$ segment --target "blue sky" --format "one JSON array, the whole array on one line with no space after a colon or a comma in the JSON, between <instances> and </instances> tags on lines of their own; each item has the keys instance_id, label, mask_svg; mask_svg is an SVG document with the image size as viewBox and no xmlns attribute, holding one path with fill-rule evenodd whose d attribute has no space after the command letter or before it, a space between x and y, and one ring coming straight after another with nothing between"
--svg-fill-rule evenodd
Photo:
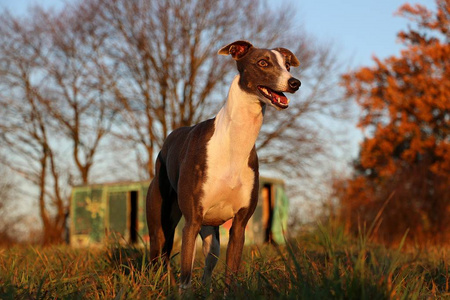
<instances>
[{"instance_id":1,"label":"blue sky","mask_svg":"<svg viewBox=\"0 0 450 300\"><path fill-rule=\"evenodd\" d=\"M321 41L333 43L340 53L342 59L350 62L351 67L363 66L372 64L372 56L375 55L380 58L385 58L399 53L401 46L397 41L396 34L402 29L406 29L408 22L405 18L394 16L394 12L406 1L401 0L298 0L268 0L270 6L275 7L287 3L298 11L295 23L299 28L303 28ZM27 8L36 3L46 6L60 6L68 0L0 0L0 8L8 8L14 13L21 13L26 12ZM433 9L435 8L435 0L410 0L409 3L419 3Z\"/></svg>"},{"instance_id":2,"label":"blue sky","mask_svg":"<svg viewBox=\"0 0 450 300\"><path fill-rule=\"evenodd\" d=\"M408 2L412 4L420 4L434 10L436 5L434 0L412 0L408 1L392 0L308 0L295 1L298 6L298 18L307 31L320 40L333 42L345 59L350 59L353 67L365 65L372 65L372 56L375 55L380 58L385 58L389 56L399 54L402 45L397 42L397 33L408 28L408 19L393 15L403 3Z\"/></svg>"}]
</instances>

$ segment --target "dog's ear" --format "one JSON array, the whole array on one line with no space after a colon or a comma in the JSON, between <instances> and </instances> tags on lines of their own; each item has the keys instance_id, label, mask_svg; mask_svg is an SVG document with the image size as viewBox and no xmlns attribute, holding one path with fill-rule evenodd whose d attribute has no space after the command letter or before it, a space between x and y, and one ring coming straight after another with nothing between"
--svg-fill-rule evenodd
<instances>
[{"instance_id":1,"label":"dog's ear","mask_svg":"<svg viewBox=\"0 0 450 300\"><path fill-rule=\"evenodd\" d=\"M297 67L301 64L300 63L296 56L289 50L285 48L277 48L273 50L275 50L281 53L285 56L287 62L293 67Z\"/></svg>"},{"instance_id":2,"label":"dog's ear","mask_svg":"<svg viewBox=\"0 0 450 300\"><path fill-rule=\"evenodd\" d=\"M218 54L223 55L231 55L233 59L238 60L245 56L248 53L249 49L253 47L253 45L247 41L236 41L232 43L226 46L225 46L218 51Z\"/></svg>"}]
</instances>

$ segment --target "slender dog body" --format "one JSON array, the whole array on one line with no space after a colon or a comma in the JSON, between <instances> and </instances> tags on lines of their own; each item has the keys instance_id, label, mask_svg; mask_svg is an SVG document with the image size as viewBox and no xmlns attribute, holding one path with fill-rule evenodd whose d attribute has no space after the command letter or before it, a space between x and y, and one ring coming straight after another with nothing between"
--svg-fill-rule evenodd
<instances>
[{"instance_id":1,"label":"slender dog body","mask_svg":"<svg viewBox=\"0 0 450 300\"><path fill-rule=\"evenodd\" d=\"M147 197L147 217L150 239L150 255L152 260L162 255L168 262L172 248L175 228L183 214L185 221L182 237L181 262L181 279L180 288L184 289L190 287L196 237L200 233L206 258L203 281L208 284L213 269L216 265L220 247L219 236L219 226L228 220L233 219L227 251L226 262L226 284L230 283L230 275L238 271L244 242L244 232L248 221L255 209L258 201L258 184L259 180L258 165L255 143L263 121L264 112L267 104L279 109L287 108L289 100L281 92L295 92L300 86L300 82L289 74L289 66L299 66L297 58L289 50L282 48L272 50L255 48L247 41L237 41L219 50L219 54L226 55L230 54L236 61L239 73L232 82L226 103L214 118L190 127L185 127L174 130L167 138L157 158L155 172L155 177L150 185Z\"/></svg>"}]
</instances>

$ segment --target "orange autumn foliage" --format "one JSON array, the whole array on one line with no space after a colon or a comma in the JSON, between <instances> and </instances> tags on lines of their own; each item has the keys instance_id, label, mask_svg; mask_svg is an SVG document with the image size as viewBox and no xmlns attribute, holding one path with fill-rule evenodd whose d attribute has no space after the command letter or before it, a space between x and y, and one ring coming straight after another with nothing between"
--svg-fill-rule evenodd
<instances>
[{"instance_id":1,"label":"orange autumn foliage","mask_svg":"<svg viewBox=\"0 0 450 300\"><path fill-rule=\"evenodd\" d=\"M437 11L433 12L423 6L406 4L399 9L398 14L414 22L416 27L397 34L406 47L399 56L392 56L382 61L375 58L375 67L365 67L343 76L343 83L349 97L354 97L363 111L358 124L366 136L361 145L360 155L355 165L354 179L336 182L336 187L341 203L341 216L346 220L348 229L356 231L360 222L370 223L388 198L390 200L382 214L383 220L377 232L377 237L385 242L394 243L402 237L406 230L410 229L409 237L411 241L442 243L450 243L450 29L450 0L436 0Z\"/></svg>"}]
</instances>

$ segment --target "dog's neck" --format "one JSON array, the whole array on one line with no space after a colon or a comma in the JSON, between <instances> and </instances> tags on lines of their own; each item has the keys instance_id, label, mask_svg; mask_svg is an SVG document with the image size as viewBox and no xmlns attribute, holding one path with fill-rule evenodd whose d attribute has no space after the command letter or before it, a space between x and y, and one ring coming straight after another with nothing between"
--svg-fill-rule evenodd
<instances>
[{"instance_id":1,"label":"dog's neck","mask_svg":"<svg viewBox=\"0 0 450 300\"><path fill-rule=\"evenodd\" d=\"M247 163L249 155L255 143L262 125L265 108L265 105L260 102L257 96L244 92L239 86L239 75L234 78L231 85L226 103L219 112L216 117L214 137L216 141L220 142L224 155L228 156L229 162L241 166Z\"/></svg>"},{"instance_id":2,"label":"dog's neck","mask_svg":"<svg viewBox=\"0 0 450 300\"><path fill-rule=\"evenodd\" d=\"M223 114L227 117L226 119L234 122L241 123L258 120L262 120L263 116L264 116L265 106L258 98L257 96L248 93L244 91L240 88L239 83L240 75L236 75L230 87L228 94L227 100L224 106L219 112L218 115Z\"/></svg>"}]
</instances>

